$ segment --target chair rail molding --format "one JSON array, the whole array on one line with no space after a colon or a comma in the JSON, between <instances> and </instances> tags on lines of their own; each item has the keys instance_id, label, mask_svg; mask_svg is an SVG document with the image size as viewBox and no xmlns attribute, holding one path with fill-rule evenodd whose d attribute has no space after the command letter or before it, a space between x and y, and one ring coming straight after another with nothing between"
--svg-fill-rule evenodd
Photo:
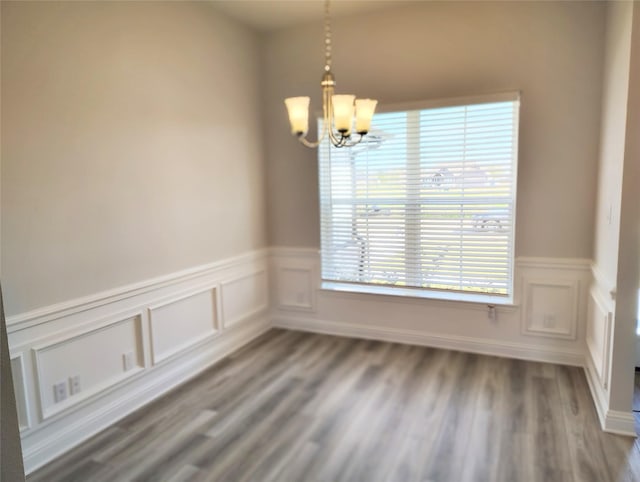
<instances>
[{"instance_id":1,"label":"chair rail molding","mask_svg":"<svg viewBox=\"0 0 640 482\"><path fill-rule=\"evenodd\" d=\"M11 362L19 395L20 425L26 472L30 472L190 378L274 326L283 328L436 347L477 353L584 367L603 430L627 434L634 429L631 414L609 411L607 387L611 316L615 302L610 293L613 287L588 259L519 257L515 261L513 304L492 308L486 303L336 291L321 288L319 251L315 248L273 247L249 252L241 255L12 316L8 322ZM66 396L53 391L62 383ZM81 377L79 387L71 382L77 376ZM100 357L90 356L99 347Z\"/></svg>"},{"instance_id":2,"label":"chair rail molding","mask_svg":"<svg viewBox=\"0 0 640 482\"><path fill-rule=\"evenodd\" d=\"M583 258L556 258L520 257L515 260L514 287L514 301L512 305L495 305L497 316L492 318L488 303L395 296L321 289L320 272L320 255L317 248L275 247L270 249L272 292L272 317L274 326L359 337L419 344L496 355L584 366L584 354L587 289L591 280L591 261Z\"/></svg>"},{"instance_id":3,"label":"chair rail molding","mask_svg":"<svg viewBox=\"0 0 640 482\"><path fill-rule=\"evenodd\" d=\"M268 250L263 249L200 266L13 316L9 326L12 365L20 395L21 433L26 473L31 472L140 407L191 378L269 329Z\"/></svg>"},{"instance_id":4,"label":"chair rail molding","mask_svg":"<svg viewBox=\"0 0 640 482\"><path fill-rule=\"evenodd\" d=\"M43 307L7 317L7 329L9 334L44 323L71 316L92 309L152 292L156 292L165 287L174 287L180 283L215 275L227 269L232 269L247 263L265 260L269 252L268 247L240 255L193 267L173 273L152 278L120 287Z\"/></svg>"}]
</instances>

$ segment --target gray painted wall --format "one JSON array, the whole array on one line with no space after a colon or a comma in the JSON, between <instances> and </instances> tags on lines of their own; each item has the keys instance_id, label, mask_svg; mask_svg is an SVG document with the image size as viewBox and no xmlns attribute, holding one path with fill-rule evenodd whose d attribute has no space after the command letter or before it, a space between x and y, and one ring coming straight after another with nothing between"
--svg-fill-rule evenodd
<instances>
[{"instance_id":1,"label":"gray painted wall","mask_svg":"<svg viewBox=\"0 0 640 482\"><path fill-rule=\"evenodd\" d=\"M592 254L600 117L600 107L605 18L605 4L596 2L416 2L393 9L337 18L333 22L333 68L339 93L351 93L387 104L517 90L522 91L516 237L516 256L591 258ZM290 134L283 99L290 96L312 95L312 109L320 109L320 80L323 65L322 22L275 32L265 38L267 163L270 245L319 247L319 218L316 151L301 147Z\"/></svg>"},{"instance_id":2,"label":"gray painted wall","mask_svg":"<svg viewBox=\"0 0 640 482\"><path fill-rule=\"evenodd\" d=\"M238 255L267 246L260 91L260 48L258 35L216 11L208 2L2 2L2 265L6 307L8 316Z\"/></svg>"}]
</instances>

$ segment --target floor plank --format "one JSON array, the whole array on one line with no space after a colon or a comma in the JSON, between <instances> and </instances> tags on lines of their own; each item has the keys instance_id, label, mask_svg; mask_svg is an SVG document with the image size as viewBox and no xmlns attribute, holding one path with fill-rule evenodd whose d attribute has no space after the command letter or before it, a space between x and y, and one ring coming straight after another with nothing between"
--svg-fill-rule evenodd
<instances>
[{"instance_id":1,"label":"floor plank","mask_svg":"<svg viewBox=\"0 0 640 482\"><path fill-rule=\"evenodd\" d=\"M381 481L400 482L423 481L549 481L640 481L640 446L632 439L601 432L583 371L579 368L521 361L430 348L280 330L272 330L157 401L132 414L28 477L28 481L286 481Z\"/></svg>"}]
</instances>

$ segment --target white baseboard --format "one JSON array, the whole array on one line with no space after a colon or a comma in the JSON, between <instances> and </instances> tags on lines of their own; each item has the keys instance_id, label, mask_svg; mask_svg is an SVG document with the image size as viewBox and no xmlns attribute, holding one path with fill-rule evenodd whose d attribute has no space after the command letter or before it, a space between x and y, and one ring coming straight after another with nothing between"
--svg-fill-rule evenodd
<instances>
[{"instance_id":1,"label":"white baseboard","mask_svg":"<svg viewBox=\"0 0 640 482\"><path fill-rule=\"evenodd\" d=\"M606 426L606 416L608 409L607 396L597 374L594 363L588 349L585 358L584 368L585 374L591 394L602 429L604 430Z\"/></svg>"},{"instance_id":2,"label":"white baseboard","mask_svg":"<svg viewBox=\"0 0 640 482\"><path fill-rule=\"evenodd\" d=\"M50 306L12 317L9 327L9 342L14 365L22 376L16 378L16 392L20 393L21 433L25 470L29 473L140 407L179 385L270 328L268 312L267 250L259 250L212 263ZM72 393L69 380L78 377L81 390ZM53 387L65 386L61 400L54 396Z\"/></svg>"},{"instance_id":3,"label":"white baseboard","mask_svg":"<svg viewBox=\"0 0 640 482\"><path fill-rule=\"evenodd\" d=\"M579 350L573 351L560 351L556 349L544 349L536 346L511 342L499 342L495 340L458 336L434 334L425 332L402 329L392 329L341 322L321 320L299 316L286 316L278 315L273 318L273 327L350 337L426 346L503 357L576 366L583 366L584 362L583 352Z\"/></svg>"},{"instance_id":4,"label":"white baseboard","mask_svg":"<svg viewBox=\"0 0 640 482\"><path fill-rule=\"evenodd\" d=\"M392 329L294 316L285 316L279 315L273 318L273 327L355 338L367 339L432 347L495 356L541 362L584 367L585 373L602 430L606 432L622 435L636 437L634 417L631 413L609 410L606 401L606 395L602 389L590 358L586 360L582 351L560 351L556 349L546 350L536 346L511 342L498 342L494 340L457 336L449 336L408 330Z\"/></svg>"},{"instance_id":5,"label":"white baseboard","mask_svg":"<svg viewBox=\"0 0 640 482\"><path fill-rule=\"evenodd\" d=\"M632 413L608 410L605 417L605 423L603 430L607 432L636 438L635 421Z\"/></svg>"},{"instance_id":6,"label":"white baseboard","mask_svg":"<svg viewBox=\"0 0 640 482\"><path fill-rule=\"evenodd\" d=\"M497 307L497 319L481 313L487 310L486 304L454 301L392 297L370 294L337 292L323 289L319 281L320 257L317 250L283 247L270 248L273 281L272 296L274 301L272 305L274 325L285 328L344 336L420 345L498 356L583 367L603 431L633 436L634 426L632 412L617 412L609 409L609 378L610 314L613 310L615 288L588 259L520 257L515 260L513 305ZM590 309L590 293L595 289L606 302L597 314ZM600 348L601 354L588 352L587 341Z\"/></svg>"},{"instance_id":7,"label":"white baseboard","mask_svg":"<svg viewBox=\"0 0 640 482\"><path fill-rule=\"evenodd\" d=\"M626 436L636 437L635 421L633 413L610 410L608 403L608 396L602 385L599 378L591 355L587 353L584 366L585 374L601 427L603 431Z\"/></svg>"},{"instance_id":8,"label":"white baseboard","mask_svg":"<svg viewBox=\"0 0 640 482\"><path fill-rule=\"evenodd\" d=\"M61 429L51 430L35 444L26 448L24 452L25 473L30 473L87 439L107 428L134 411L149 403L201 373L218 361L269 330L271 326L266 315L240 324L227 330L214 339L212 343L197 348L183 356L181 362L168 371L158 372L157 376L150 374L145 379L145 383L132 389L126 384L98 411L94 411Z\"/></svg>"},{"instance_id":9,"label":"white baseboard","mask_svg":"<svg viewBox=\"0 0 640 482\"><path fill-rule=\"evenodd\" d=\"M480 354L584 367L602 429L629 436L634 433L633 414L608 410L608 397L585 346L586 296L589 276L587 260L526 258L517 259L518 280L516 289L519 300L512 306L499 308L498 324L486 321L485 306L459 302L420 300L407 301L369 295L344 295L319 290L318 254L316 249L274 248L254 252L11 317L8 330L13 357L24 376L18 378L25 421L21 433L27 474L127 415L189 379L272 327L441 348ZM83 353L80 340L104 326L118 326L119 320L135 316L137 329L128 333L128 340L104 329L99 333L110 347L109 356L119 357L132 350L136 355L137 372L109 384L108 388L98 391L101 380L91 379L92 373L83 374L83 394L54 405L50 399L52 385L80 372L65 362ZM541 329L534 316L558 309L569 337ZM541 296L555 289L570 295L567 300L576 300L555 306L556 296ZM538 286L534 305L527 300L525 286ZM41 364L34 363L34 355L42 352L48 358ZM185 313L191 322L188 326L181 322ZM391 318L403 323L386 323Z\"/></svg>"}]
</instances>

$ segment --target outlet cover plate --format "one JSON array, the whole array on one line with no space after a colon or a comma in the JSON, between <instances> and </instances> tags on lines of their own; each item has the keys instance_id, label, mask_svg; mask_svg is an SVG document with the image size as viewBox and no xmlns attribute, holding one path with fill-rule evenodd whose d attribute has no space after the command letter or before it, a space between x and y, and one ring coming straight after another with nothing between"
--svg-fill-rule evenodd
<instances>
[{"instance_id":1,"label":"outlet cover plate","mask_svg":"<svg viewBox=\"0 0 640 482\"><path fill-rule=\"evenodd\" d=\"M70 388L70 394L73 395L78 394L81 390L80 378L79 375L75 375L75 376L69 378Z\"/></svg>"},{"instance_id":2,"label":"outlet cover plate","mask_svg":"<svg viewBox=\"0 0 640 482\"><path fill-rule=\"evenodd\" d=\"M55 403L59 403L67 399L68 395L67 389L67 385L66 381L62 381L57 383L53 386L54 394L54 399Z\"/></svg>"}]
</instances>

